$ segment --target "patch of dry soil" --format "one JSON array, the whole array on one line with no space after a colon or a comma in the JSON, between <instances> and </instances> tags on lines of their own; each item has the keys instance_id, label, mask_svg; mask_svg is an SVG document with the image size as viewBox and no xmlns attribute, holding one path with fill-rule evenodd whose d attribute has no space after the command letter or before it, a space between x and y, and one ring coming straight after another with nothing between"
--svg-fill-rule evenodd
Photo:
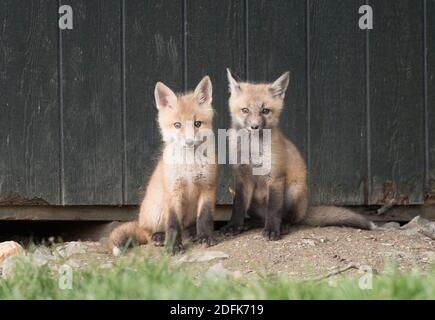
<instances>
[{"instance_id":1,"label":"patch of dry soil","mask_svg":"<svg viewBox=\"0 0 435 320\"><path fill-rule=\"evenodd\" d=\"M267 241L262 237L260 229L252 230L233 237L225 237L217 233L219 242L216 246L205 248L198 244L185 241L186 253L176 255L170 259L190 272L195 276L207 273L211 268L213 272L245 276L258 274L285 273L298 278L310 278L327 274L332 271L353 264L370 267L381 274L390 262L394 262L400 271L408 271L414 268L424 271L435 263L435 240L420 233L392 228L381 231L366 231L348 228L332 227L320 228L294 227L280 241ZM46 264L56 269L60 264L67 263L74 268L85 267L91 261L96 261L104 268L110 268L116 258L109 254L105 246L97 242L71 242L47 247L42 246L29 256L38 265ZM150 251L156 260L165 249L145 245L132 250L128 250L127 255L145 254ZM187 262L193 257L203 262ZM358 271L353 269L346 271L346 275Z\"/></svg>"},{"instance_id":2,"label":"patch of dry soil","mask_svg":"<svg viewBox=\"0 0 435 320\"><path fill-rule=\"evenodd\" d=\"M298 227L291 229L290 233L277 242L265 241L261 235L261 230L253 230L221 242L212 249L226 252L230 257L222 262L223 266L232 271L238 270L243 273L254 272L276 273L283 272L297 276L316 275L326 273L335 268L345 267L351 263L369 266L381 273L389 262L394 261L400 270L405 271L415 267L421 270L426 270L435 260L435 241L421 234L409 234L401 230L393 229L382 231L366 231L348 228L333 227L319 228Z\"/></svg>"},{"instance_id":3,"label":"patch of dry soil","mask_svg":"<svg viewBox=\"0 0 435 320\"><path fill-rule=\"evenodd\" d=\"M182 256L205 251L217 251L228 255L227 259L216 259L204 262L184 263L196 275L204 273L212 266L221 263L224 270L238 275L286 273L297 278L313 278L347 266L353 264L381 273L394 264L401 271L409 271L413 269L425 271L435 263L435 241L417 232L408 232L404 230L394 229L371 231L337 227L314 228L304 227L293 227L288 234L278 241L267 241L262 237L260 229L249 231L233 237L218 236L219 243L215 246L208 248L189 242L185 243L187 250L184 255L175 255L174 261L184 260ZM155 252L161 249L142 246L143 249ZM357 272L357 270L351 269L346 274Z\"/></svg>"}]
</instances>

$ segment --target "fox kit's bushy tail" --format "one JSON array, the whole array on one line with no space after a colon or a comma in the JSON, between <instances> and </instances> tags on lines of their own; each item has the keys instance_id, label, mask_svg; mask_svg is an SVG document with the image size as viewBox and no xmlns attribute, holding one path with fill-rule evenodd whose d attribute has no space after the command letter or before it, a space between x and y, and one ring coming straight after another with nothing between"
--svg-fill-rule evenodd
<instances>
[{"instance_id":1,"label":"fox kit's bushy tail","mask_svg":"<svg viewBox=\"0 0 435 320\"><path fill-rule=\"evenodd\" d=\"M302 222L305 225L321 227L325 226L341 226L350 227L368 230L372 230L376 228L375 224L363 216L359 214L348 209L339 207L331 206L312 206L314 207L309 207L307 213L304 218Z\"/></svg>"},{"instance_id":2,"label":"fox kit's bushy tail","mask_svg":"<svg viewBox=\"0 0 435 320\"><path fill-rule=\"evenodd\" d=\"M131 221L123 224L114 229L111 233L108 241L108 245L111 252L116 256L120 254L122 248L126 245L128 240L131 239L141 244L145 244L149 242L151 237L150 233L145 229L140 227L137 221Z\"/></svg>"}]
</instances>

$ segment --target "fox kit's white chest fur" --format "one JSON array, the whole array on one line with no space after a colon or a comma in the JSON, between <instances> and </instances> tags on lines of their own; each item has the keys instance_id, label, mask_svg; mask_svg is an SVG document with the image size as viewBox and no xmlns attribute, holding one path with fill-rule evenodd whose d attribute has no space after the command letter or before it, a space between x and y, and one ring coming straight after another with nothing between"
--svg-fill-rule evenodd
<instances>
[{"instance_id":1,"label":"fox kit's white chest fur","mask_svg":"<svg viewBox=\"0 0 435 320\"><path fill-rule=\"evenodd\" d=\"M209 165L191 164L193 165L167 165L166 168L168 174L167 178L173 183L182 183L193 184L197 185L206 184L210 183L212 179L211 173L209 169Z\"/></svg>"},{"instance_id":2,"label":"fox kit's white chest fur","mask_svg":"<svg viewBox=\"0 0 435 320\"><path fill-rule=\"evenodd\" d=\"M196 160L191 160L191 163L186 157L186 153L179 154L174 157L174 149L168 146L164 152L165 169L166 177L170 185L188 184L199 185L205 185L209 184L214 181L213 170L212 165L208 164L200 163Z\"/></svg>"}]
</instances>

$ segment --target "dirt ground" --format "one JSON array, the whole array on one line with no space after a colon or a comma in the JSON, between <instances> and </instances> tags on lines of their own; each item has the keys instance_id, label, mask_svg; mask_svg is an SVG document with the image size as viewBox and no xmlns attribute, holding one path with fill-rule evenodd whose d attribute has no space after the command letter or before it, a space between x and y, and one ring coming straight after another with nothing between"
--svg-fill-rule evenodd
<instances>
[{"instance_id":1,"label":"dirt ground","mask_svg":"<svg viewBox=\"0 0 435 320\"><path fill-rule=\"evenodd\" d=\"M233 237L225 237L216 232L219 241L216 246L205 248L195 243L185 241L186 253L175 255L172 259L175 263L182 262L192 257L193 262L185 262L182 266L187 266L196 275L204 273L217 264L221 264L225 272L235 273L239 275L287 273L292 276L307 278L318 276L352 264L371 267L375 272L382 272L394 263L402 271L408 271L414 268L424 271L435 262L435 241L428 237L417 232L409 232L393 228L381 231L368 231L349 228L333 227L319 228L295 227L279 241L267 241L262 237L260 229L252 230ZM146 245L139 249L159 255L163 249ZM206 256L208 251L211 256ZM209 260L200 262L198 260Z\"/></svg>"},{"instance_id":2,"label":"dirt ground","mask_svg":"<svg viewBox=\"0 0 435 320\"><path fill-rule=\"evenodd\" d=\"M426 270L431 264L435 263L435 241L419 233L409 233L403 230L391 229L383 231L366 231L348 228L333 227L319 228L298 227L293 229L279 241L265 241L261 234L261 230L252 230L238 236L227 238L219 237L220 242L216 246L206 249L196 245L191 246L192 251L216 250L226 253L229 257L220 261L225 269L243 274L256 273L286 273L298 277L304 277L317 276L353 264L361 266L367 266L378 272L383 272L388 265L395 263L400 270L407 271L416 268L420 270ZM194 266L198 272L205 271L217 261L211 261Z\"/></svg>"},{"instance_id":3,"label":"dirt ground","mask_svg":"<svg viewBox=\"0 0 435 320\"><path fill-rule=\"evenodd\" d=\"M331 227L323 228L310 228L300 227L294 229L280 240L275 242L265 241L261 235L261 230L254 230L228 240L221 242L213 248L227 253L231 257L221 263L230 270L239 270L245 273L250 271L269 272L275 273L284 272L298 276L324 273L336 268L340 268L353 263L357 265L367 265L378 271L384 270L386 264L390 261L395 261L401 270L408 270L414 267L424 270L430 265L431 261L435 262L435 241L421 234L407 234L403 231L392 229L384 231L365 231L348 228Z\"/></svg>"},{"instance_id":4,"label":"dirt ground","mask_svg":"<svg viewBox=\"0 0 435 320\"><path fill-rule=\"evenodd\" d=\"M376 272L383 273L390 264L395 263L400 270L408 271L414 268L424 271L435 262L435 240L418 232L410 230L403 230L396 227L378 231L365 231L356 229L335 227L317 228L295 227L279 241L267 241L263 239L260 229L252 230L233 237L225 237L216 232L219 241L217 245L209 248L205 248L195 243L185 241L186 253L178 254L171 258L174 263L181 263L183 268L187 268L194 276L209 272L211 268L216 273L230 273L241 277L249 275L286 273L297 278L309 278L327 274L332 271L353 264L360 266L368 266ZM110 267L115 258L107 252L106 247L99 242L72 242L59 245L39 247L33 255L41 265L46 262L50 264L60 258L62 263L69 263L73 267L79 267L87 265L90 259L96 259L103 265ZM140 254L150 252L157 258L164 248L157 248L150 245L145 245L133 250L128 250L125 254L129 255ZM344 273L349 274L358 270L349 270Z\"/></svg>"}]
</instances>

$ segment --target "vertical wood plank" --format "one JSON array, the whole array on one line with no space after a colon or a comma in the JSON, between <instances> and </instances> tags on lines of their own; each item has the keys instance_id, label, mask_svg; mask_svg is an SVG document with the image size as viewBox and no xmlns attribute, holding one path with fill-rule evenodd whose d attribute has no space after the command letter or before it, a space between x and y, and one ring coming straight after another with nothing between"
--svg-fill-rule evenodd
<instances>
[{"instance_id":1,"label":"vertical wood plank","mask_svg":"<svg viewBox=\"0 0 435 320\"><path fill-rule=\"evenodd\" d=\"M423 47L423 2L410 0L375 0L370 2L374 11L374 28L370 33L370 90L371 112L371 149L372 192L370 196L370 203L380 203L393 194L402 205L408 203L415 204L422 203L423 195L425 157L424 140L424 118Z\"/></svg>"},{"instance_id":2,"label":"vertical wood plank","mask_svg":"<svg viewBox=\"0 0 435 320\"><path fill-rule=\"evenodd\" d=\"M256 82L270 82L276 79L286 71L290 71L290 81L285 100L285 107L281 116L281 126L290 139L297 145L303 154L307 157L307 44L306 21L306 0L287 1L283 0L272 1L262 0L249 0L248 5L248 19L249 25L248 54L249 78Z\"/></svg>"},{"instance_id":3,"label":"vertical wood plank","mask_svg":"<svg viewBox=\"0 0 435 320\"><path fill-rule=\"evenodd\" d=\"M244 78L245 54L244 1L230 0L217 1L211 0L188 0L187 5L187 84L189 89L193 89L204 75L210 75L213 85L213 105L216 111L214 125L215 133L218 129L224 129L230 127L230 118L228 108L228 87L226 73L226 68L229 67ZM219 178L217 190L217 203L222 204L232 204L232 195L229 189L233 183L230 165L220 165L219 170Z\"/></svg>"},{"instance_id":4,"label":"vertical wood plank","mask_svg":"<svg viewBox=\"0 0 435 320\"><path fill-rule=\"evenodd\" d=\"M63 76L62 80L64 104L64 204L80 205L91 204L117 205L122 203L122 154L123 148L122 129L121 80L121 61L120 0L73 0L60 2L70 5L74 11L74 30L62 30L62 54Z\"/></svg>"},{"instance_id":5,"label":"vertical wood plank","mask_svg":"<svg viewBox=\"0 0 435 320\"><path fill-rule=\"evenodd\" d=\"M311 199L313 203L324 204L356 205L364 203L364 182L367 174L366 165L366 112L366 62L365 58L366 44L366 32L358 28L358 8L365 2L360 0L337 1L327 0L310 0L310 76L311 108L310 131L311 142L310 147L311 160L310 175Z\"/></svg>"},{"instance_id":6,"label":"vertical wood plank","mask_svg":"<svg viewBox=\"0 0 435 320\"><path fill-rule=\"evenodd\" d=\"M431 203L435 203L435 0L426 0L426 42L427 46L426 51L427 59L426 70L427 84L426 82L427 94L426 106L427 108L427 120L428 129L427 133L428 145L428 193L427 197L430 198Z\"/></svg>"},{"instance_id":7,"label":"vertical wood plank","mask_svg":"<svg viewBox=\"0 0 435 320\"><path fill-rule=\"evenodd\" d=\"M180 91L183 87L183 52L182 29L182 2L169 0L127 0L125 4L125 31L126 64L125 68L126 86L126 163L126 204L135 204L139 202L143 192L143 187L148 176L155 167L161 145L161 139L159 129L156 121L157 113L154 100L154 89L156 81L162 81L173 90Z\"/></svg>"},{"instance_id":8,"label":"vertical wood plank","mask_svg":"<svg viewBox=\"0 0 435 320\"><path fill-rule=\"evenodd\" d=\"M12 0L2 0L0 4L0 203L29 203L25 200L33 199L33 203L42 203L59 204L59 119L58 96L57 23L57 0L37 0L21 5Z\"/></svg>"}]
</instances>

